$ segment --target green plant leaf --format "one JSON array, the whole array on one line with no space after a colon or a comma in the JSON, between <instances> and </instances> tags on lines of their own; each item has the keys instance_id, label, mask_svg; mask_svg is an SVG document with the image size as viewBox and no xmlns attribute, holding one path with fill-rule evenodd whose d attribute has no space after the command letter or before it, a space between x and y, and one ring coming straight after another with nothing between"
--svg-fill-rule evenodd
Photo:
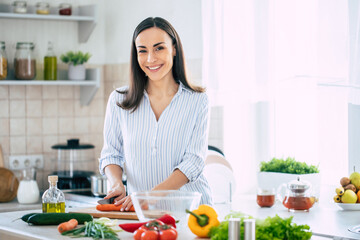
<instances>
[{"instance_id":1,"label":"green plant leaf","mask_svg":"<svg viewBox=\"0 0 360 240\"><path fill-rule=\"evenodd\" d=\"M84 53L80 51L75 52L71 51L69 51L66 53L61 55L60 58L62 62L71 64L71 62L74 66L83 64L85 63L90 59L91 55L90 53Z\"/></svg>"}]
</instances>

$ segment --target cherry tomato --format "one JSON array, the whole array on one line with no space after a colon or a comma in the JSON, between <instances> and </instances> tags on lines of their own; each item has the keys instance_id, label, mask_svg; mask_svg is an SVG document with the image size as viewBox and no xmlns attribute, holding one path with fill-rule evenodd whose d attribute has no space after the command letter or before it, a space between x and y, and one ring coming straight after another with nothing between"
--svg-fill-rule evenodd
<instances>
[{"instance_id":1,"label":"cherry tomato","mask_svg":"<svg viewBox=\"0 0 360 240\"><path fill-rule=\"evenodd\" d=\"M160 240L173 240L177 239L177 234L178 236L176 229L174 227L167 225L162 225L164 226L160 226L159 230L160 230L159 236L160 234Z\"/></svg>"},{"instance_id":2,"label":"cherry tomato","mask_svg":"<svg viewBox=\"0 0 360 240\"><path fill-rule=\"evenodd\" d=\"M156 231L153 230L149 230L144 232L141 234L141 240L158 240L159 236L159 233Z\"/></svg>"},{"instance_id":3,"label":"cherry tomato","mask_svg":"<svg viewBox=\"0 0 360 240\"><path fill-rule=\"evenodd\" d=\"M135 240L141 240L141 237L142 233L146 231L147 230L143 229L141 227L135 231L133 235L134 239Z\"/></svg>"}]
</instances>

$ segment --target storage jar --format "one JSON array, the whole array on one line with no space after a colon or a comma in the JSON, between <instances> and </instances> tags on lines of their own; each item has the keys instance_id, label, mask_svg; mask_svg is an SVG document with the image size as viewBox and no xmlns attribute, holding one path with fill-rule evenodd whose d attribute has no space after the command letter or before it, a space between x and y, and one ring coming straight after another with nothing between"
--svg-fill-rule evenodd
<instances>
[{"instance_id":1,"label":"storage jar","mask_svg":"<svg viewBox=\"0 0 360 240\"><path fill-rule=\"evenodd\" d=\"M36 62L34 54L34 44L31 42L18 42L16 46L16 50L14 62L15 75L16 79L23 80L31 80L35 78L36 74Z\"/></svg>"},{"instance_id":2,"label":"storage jar","mask_svg":"<svg viewBox=\"0 0 360 240\"><path fill-rule=\"evenodd\" d=\"M63 3L59 5L59 15L72 15L72 8L71 4L65 3Z\"/></svg>"},{"instance_id":3,"label":"storage jar","mask_svg":"<svg viewBox=\"0 0 360 240\"><path fill-rule=\"evenodd\" d=\"M0 41L0 80L6 79L7 75L7 56L5 52L5 43L4 41Z\"/></svg>"},{"instance_id":4,"label":"storage jar","mask_svg":"<svg viewBox=\"0 0 360 240\"><path fill-rule=\"evenodd\" d=\"M14 13L27 13L27 3L24 1L15 1L13 4L14 10L13 8Z\"/></svg>"},{"instance_id":5,"label":"storage jar","mask_svg":"<svg viewBox=\"0 0 360 240\"><path fill-rule=\"evenodd\" d=\"M49 4L45 2L38 2L36 5L36 12L37 14L41 14L46 15L50 13L49 6Z\"/></svg>"}]
</instances>

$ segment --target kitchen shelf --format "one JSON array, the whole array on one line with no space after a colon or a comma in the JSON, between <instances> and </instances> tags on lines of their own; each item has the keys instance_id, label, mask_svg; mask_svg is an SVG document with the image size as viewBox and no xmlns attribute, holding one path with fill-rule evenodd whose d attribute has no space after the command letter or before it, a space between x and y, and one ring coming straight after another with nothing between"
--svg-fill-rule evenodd
<instances>
[{"instance_id":1,"label":"kitchen shelf","mask_svg":"<svg viewBox=\"0 0 360 240\"><path fill-rule=\"evenodd\" d=\"M49 20L56 21L73 21L78 23L78 38L80 43L84 43L88 40L96 25L97 21L96 6L92 5L80 6L72 9L72 15L68 16L64 15L58 15L58 7L50 7L50 14L46 15L36 14L35 6L28 6L28 13L13 13L12 6L5 4L0 4L0 18L7 19L13 19L36 20L41 20L45 21Z\"/></svg>"},{"instance_id":2,"label":"kitchen shelf","mask_svg":"<svg viewBox=\"0 0 360 240\"><path fill-rule=\"evenodd\" d=\"M11 80L11 78L14 78L13 71L9 71L8 79L4 80L0 80L0 85L21 85L21 86L25 85L56 86L80 86L80 103L83 105L88 105L91 101L100 86L100 68L95 68L91 69L86 69L86 80L80 81L67 80L67 70L58 69L58 80L53 81L47 80Z\"/></svg>"}]
</instances>

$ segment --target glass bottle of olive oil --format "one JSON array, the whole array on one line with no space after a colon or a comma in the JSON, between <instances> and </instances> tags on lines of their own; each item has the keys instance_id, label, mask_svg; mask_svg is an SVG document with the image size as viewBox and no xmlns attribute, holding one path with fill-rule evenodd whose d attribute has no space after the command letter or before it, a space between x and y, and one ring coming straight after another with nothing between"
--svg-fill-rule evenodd
<instances>
[{"instance_id":1,"label":"glass bottle of olive oil","mask_svg":"<svg viewBox=\"0 0 360 240\"><path fill-rule=\"evenodd\" d=\"M43 213L64 213L65 211L65 197L63 192L57 188L58 176L54 175L49 175L51 176L48 176L49 185L49 189L45 191L42 197L42 209Z\"/></svg>"},{"instance_id":2,"label":"glass bottle of olive oil","mask_svg":"<svg viewBox=\"0 0 360 240\"><path fill-rule=\"evenodd\" d=\"M44 79L47 80L57 80L57 58L53 50L53 46L52 42L49 41L48 43L48 47L46 56L44 58Z\"/></svg>"}]
</instances>

